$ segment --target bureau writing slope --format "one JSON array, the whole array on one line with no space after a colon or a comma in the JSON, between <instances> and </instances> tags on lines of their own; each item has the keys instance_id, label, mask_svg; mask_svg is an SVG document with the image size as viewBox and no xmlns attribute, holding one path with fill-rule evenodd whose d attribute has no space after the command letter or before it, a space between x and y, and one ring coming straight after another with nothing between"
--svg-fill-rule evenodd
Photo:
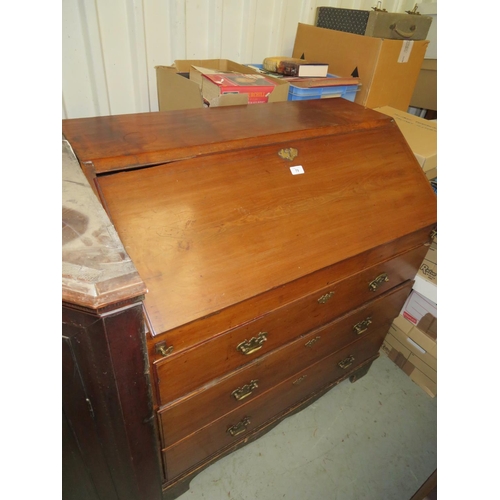
<instances>
[{"instance_id":1,"label":"bureau writing slope","mask_svg":"<svg viewBox=\"0 0 500 500\"><path fill-rule=\"evenodd\" d=\"M333 99L65 120L62 134L76 156L88 198L93 198L109 221L106 239L89 225L83 227L85 202L78 210L63 210L67 226L81 228L74 233L86 257L69 259L62 247L71 272L63 278L63 331L66 346L72 346L71 369L77 364L80 382L63 378L72 405L81 411L65 413L70 443L80 443L80 455L73 454L72 484L89 484L97 498L174 498L187 489L193 476L215 460L257 438L288 415L302 409L344 379L356 380L370 368L394 317L398 315L436 227L436 197L393 119L342 99ZM118 279L106 279L110 268L119 264L126 267ZM118 240L110 253L109 233ZM87 340L71 344L76 334ZM100 244L107 252L95 251Z\"/></svg>"}]
</instances>

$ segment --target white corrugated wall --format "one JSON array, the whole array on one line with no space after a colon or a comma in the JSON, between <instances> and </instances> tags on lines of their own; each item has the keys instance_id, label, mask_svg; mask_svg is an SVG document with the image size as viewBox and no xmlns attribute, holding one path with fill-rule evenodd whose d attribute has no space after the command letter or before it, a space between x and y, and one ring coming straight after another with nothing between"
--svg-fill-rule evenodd
<instances>
[{"instance_id":1,"label":"white corrugated wall","mask_svg":"<svg viewBox=\"0 0 500 500\"><path fill-rule=\"evenodd\" d=\"M317 6L330 6L369 10L378 4L373 0L62 0L62 117L69 118L154 111L158 111L155 66L172 64L175 59L225 58L244 64L262 62L264 57L274 55L291 56L298 23L314 24ZM414 8L415 0L385 0L378 3L389 12L403 12ZM420 3L437 3L435 0Z\"/></svg>"}]
</instances>

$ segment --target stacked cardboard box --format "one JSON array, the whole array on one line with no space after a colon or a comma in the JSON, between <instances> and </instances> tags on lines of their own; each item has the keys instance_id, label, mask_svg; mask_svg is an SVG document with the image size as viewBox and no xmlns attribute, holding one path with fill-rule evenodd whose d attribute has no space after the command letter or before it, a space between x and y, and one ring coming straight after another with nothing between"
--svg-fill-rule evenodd
<instances>
[{"instance_id":1,"label":"stacked cardboard box","mask_svg":"<svg viewBox=\"0 0 500 500\"><path fill-rule=\"evenodd\" d=\"M400 315L394 321L385 339L381 349L383 353L387 354L389 358L405 372L409 377L432 397L435 397L437 393L437 340L422 330Z\"/></svg>"},{"instance_id":2,"label":"stacked cardboard box","mask_svg":"<svg viewBox=\"0 0 500 500\"><path fill-rule=\"evenodd\" d=\"M412 291L405 304L401 313L393 322L381 348L381 352L386 354L396 364L416 383L432 397L436 397L437 391L437 305L417 292Z\"/></svg>"}]
</instances>

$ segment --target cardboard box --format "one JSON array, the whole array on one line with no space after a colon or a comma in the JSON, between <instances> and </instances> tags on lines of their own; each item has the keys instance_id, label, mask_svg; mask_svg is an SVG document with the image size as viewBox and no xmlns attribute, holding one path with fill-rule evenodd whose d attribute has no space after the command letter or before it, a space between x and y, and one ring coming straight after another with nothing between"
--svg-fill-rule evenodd
<instances>
[{"instance_id":1,"label":"cardboard box","mask_svg":"<svg viewBox=\"0 0 500 500\"><path fill-rule=\"evenodd\" d=\"M389 106L407 112L429 42L425 40L419 41L393 40L377 38L349 33L299 23L292 56L312 60L320 60L329 63L329 72L342 77L351 76L359 76L361 85L354 102L370 108Z\"/></svg>"},{"instance_id":2,"label":"cardboard box","mask_svg":"<svg viewBox=\"0 0 500 500\"><path fill-rule=\"evenodd\" d=\"M434 380L426 374L428 369L424 372L411 362L419 359L417 358L406 359L396 348L391 345L394 339L387 338L382 345L381 352L386 355L407 375L431 397L435 397L437 394L437 372L434 372Z\"/></svg>"},{"instance_id":3,"label":"cardboard box","mask_svg":"<svg viewBox=\"0 0 500 500\"><path fill-rule=\"evenodd\" d=\"M435 369L437 368L436 359L437 361L437 338L430 335L404 318L404 316L400 315L393 321L389 332L411 351L415 355L421 358L427 364Z\"/></svg>"},{"instance_id":4,"label":"cardboard box","mask_svg":"<svg viewBox=\"0 0 500 500\"><path fill-rule=\"evenodd\" d=\"M255 69L242 65L230 60L222 59L210 59L208 60L176 60L172 66L156 66L156 70L159 111L166 111L186 109L195 109L204 107L201 91L201 77L202 67L210 70L227 71L245 73L258 73ZM267 102L285 101L288 99L289 83L284 81L277 83ZM242 95L226 95L219 98L210 105L239 105L248 103L248 96ZM199 68L194 70L193 66Z\"/></svg>"},{"instance_id":5,"label":"cardboard box","mask_svg":"<svg viewBox=\"0 0 500 500\"><path fill-rule=\"evenodd\" d=\"M414 90L410 103L412 107L427 109L437 111L437 59L424 59Z\"/></svg>"},{"instance_id":6,"label":"cardboard box","mask_svg":"<svg viewBox=\"0 0 500 500\"><path fill-rule=\"evenodd\" d=\"M157 87L159 111L166 111L190 109L197 109L203 107L203 100L201 90L198 85L180 74L175 67L167 66L156 66Z\"/></svg>"},{"instance_id":7,"label":"cardboard box","mask_svg":"<svg viewBox=\"0 0 500 500\"><path fill-rule=\"evenodd\" d=\"M408 375L409 375L416 369L423 373L424 375L435 383L437 383L437 361L435 358L432 365L425 362L421 356L415 354L402 343L393 335L389 333L384 340L381 350L384 353L400 368Z\"/></svg>"},{"instance_id":8,"label":"cardboard box","mask_svg":"<svg viewBox=\"0 0 500 500\"><path fill-rule=\"evenodd\" d=\"M418 293L433 302L437 304L437 241L433 241L429 248L427 253L419 269L414 281L413 289Z\"/></svg>"},{"instance_id":9,"label":"cardboard box","mask_svg":"<svg viewBox=\"0 0 500 500\"><path fill-rule=\"evenodd\" d=\"M389 332L386 336L382 345L381 350L383 352L398 366L399 366L402 370L412 352L402 343L398 340Z\"/></svg>"},{"instance_id":10,"label":"cardboard box","mask_svg":"<svg viewBox=\"0 0 500 500\"><path fill-rule=\"evenodd\" d=\"M405 303L401 312L401 315L413 325L417 326L428 334L434 337L437 337L437 304L414 290L412 290Z\"/></svg>"},{"instance_id":11,"label":"cardboard box","mask_svg":"<svg viewBox=\"0 0 500 500\"><path fill-rule=\"evenodd\" d=\"M411 371L409 377L431 397L435 397L437 394L437 382L432 380L419 370L416 368Z\"/></svg>"},{"instance_id":12,"label":"cardboard box","mask_svg":"<svg viewBox=\"0 0 500 500\"><path fill-rule=\"evenodd\" d=\"M385 354L416 383L432 397L435 397L437 393L437 341L406 320L400 315L394 320L381 348L381 352Z\"/></svg>"},{"instance_id":13,"label":"cardboard box","mask_svg":"<svg viewBox=\"0 0 500 500\"><path fill-rule=\"evenodd\" d=\"M393 117L423 170L429 180L437 177L437 122L427 120L389 106L377 107L377 111Z\"/></svg>"}]
</instances>

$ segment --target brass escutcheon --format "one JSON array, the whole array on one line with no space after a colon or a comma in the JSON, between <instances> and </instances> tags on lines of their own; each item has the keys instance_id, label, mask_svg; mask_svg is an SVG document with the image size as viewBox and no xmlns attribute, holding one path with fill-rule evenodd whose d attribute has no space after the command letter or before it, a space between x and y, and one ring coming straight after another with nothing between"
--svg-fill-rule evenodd
<instances>
[{"instance_id":1,"label":"brass escutcheon","mask_svg":"<svg viewBox=\"0 0 500 500\"><path fill-rule=\"evenodd\" d=\"M252 338L249 340L245 340L239 344L236 348L238 351L245 355L249 355L256 351L260 349L265 341L267 341L267 332L260 332L257 336Z\"/></svg>"},{"instance_id":2,"label":"brass escutcheon","mask_svg":"<svg viewBox=\"0 0 500 500\"><path fill-rule=\"evenodd\" d=\"M369 283L369 288L372 292L376 291L378 287L382 285L384 282L388 282L389 281L389 277L386 273L382 273Z\"/></svg>"},{"instance_id":3,"label":"brass escutcheon","mask_svg":"<svg viewBox=\"0 0 500 500\"><path fill-rule=\"evenodd\" d=\"M353 363L355 359L353 355L351 355L346 358L338 363L338 366L343 369L345 369L349 367Z\"/></svg>"},{"instance_id":4,"label":"brass escutcheon","mask_svg":"<svg viewBox=\"0 0 500 500\"><path fill-rule=\"evenodd\" d=\"M234 437L246 431L246 428L250 425L250 421L249 417L244 417L243 420L238 423L230 427L225 431Z\"/></svg>"},{"instance_id":5,"label":"brass escutcheon","mask_svg":"<svg viewBox=\"0 0 500 500\"><path fill-rule=\"evenodd\" d=\"M244 399L250 395L254 389L258 388L258 380L253 380L249 382L251 383L245 385L240 388L238 388L231 393L232 396L238 401L240 401Z\"/></svg>"},{"instance_id":6,"label":"brass escutcheon","mask_svg":"<svg viewBox=\"0 0 500 500\"><path fill-rule=\"evenodd\" d=\"M318 299L318 303L324 304L325 303L331 299L333 297L334 293L335 292L331 291L323 295Z\"/></svg>"},{"instance_id":7,"label":"brass escutcheon","mask_svg":"<svg viewBox=\"0 0 500 500\"><path fill-rule=\"evenodd\" d=\"M371 317L367 317L366 319L361 321L355 325L353 326L353 330L359 335L363 333L367 330L369 326L372 322Z\"/></svg>"},{"instance_id":8,"label":"brass escutcheon","mask_svg":"<svg viewBox=\"0 0 500 500\"><path fill-rule=\"evenodd\" d=\"M294 158L298 156L298 150L294 148L282 148L278 153L278 155L282 158L286 160L293 161Z\"/></svg>"}]
</instances>

